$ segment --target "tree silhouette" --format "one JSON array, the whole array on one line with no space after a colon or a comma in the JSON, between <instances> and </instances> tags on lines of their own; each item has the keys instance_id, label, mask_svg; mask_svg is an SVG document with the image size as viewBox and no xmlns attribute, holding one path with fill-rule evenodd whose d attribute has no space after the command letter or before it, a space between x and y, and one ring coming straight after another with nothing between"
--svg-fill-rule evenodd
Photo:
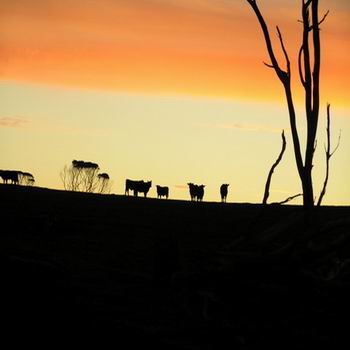
<instances>
[{"instance_id":1,"label":"tree silhouette","mask_svg":"<svg viewBox=\"0 0 350 350\"><path fill-rule=\"evenodd\" d=\"M267 49L271 63L263 63L268 67L273 69L284 87L289 115L290 125L293 142L296 164L303 191L303 204L305 208L312 208L314 205L314 194L312 178L313 159L316 146L316 138L319 115L320 93L320 88L319 84L321 57L320 32L319 26L324 21L328 14L328 11L320 20L318 13L318 0L302 0L301 4L303 32L302 37L302 41L298 57L298 63L299 75L305 94L305 107L307 126L307 133L305 155L303 160L296 120L296 114L292 95L291 84L291 69L290 60L279 27L276 27L279 40L286 63L286 70L282 69L277 61L271 41L269 30L257 4L257 0L245 0L249 3L256 15L263 33Z\"/></svg>"},{"instance_id":2,"label":"tree silhouette","mask_svg":"<svg viewBox=\"0 0 350 350\"><path fill-rule=\"evenodd\" d=\"M98 164L90 162L81 161L73 160L70 166L65 166L60 174L61 179L65 190L87 192L91 193L96 191L99 184L99 180L98 176L99 168Z\"/></svg>"},{"instance_id":3,"label":"tree silhouette","mask_svg":"<svg viewBox=\"0 0 350 350\"><path fill-rule=\"evenodd\" d=\"M109 175L106 173L100 173L102 174L98 174L98 185L97 192L102 194L103 193L110 193L111 186L110 179Z\"/></svg>"},{"instance_id":4,"label":"tree silhouette","mask_svg":"<svg viewBox=\"0 0 350 350\"><path fill-rule=\"evenodd\" d=\"M35 182L34 176L30 173L26 172L20 172L22 171L18 172L19 184L27 186L33 186Z\"/></svg>"}]
</instances>

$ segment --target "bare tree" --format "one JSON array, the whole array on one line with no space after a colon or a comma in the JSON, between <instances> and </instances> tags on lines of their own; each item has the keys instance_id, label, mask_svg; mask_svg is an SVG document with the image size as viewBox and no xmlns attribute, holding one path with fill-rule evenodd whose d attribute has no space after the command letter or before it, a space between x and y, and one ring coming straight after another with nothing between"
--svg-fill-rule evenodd
<instances>
[{"instance_id":1,"label":"bare tree","mask_svg":"<svg viewBox=\"0 0 350 350\"><path fill-rule=\"evenodd\" d=\"M78 191L80 190L81 178L80 173L81 175L82 170L71 165L69 166L65 165L63 169L60 173L60 177L62 181L65 190L74 191Z\"/></svg>"},{"instance_id":2,"label":"bare tree","mask_svg":"<svg viewBox=\"0 0 350 350\"><path fill-rule=\"evenodd\" d=\"M70 166L65 166L61 172L60 175L63 185L66 190L75 191L89 192L90 193L95 192L98 186L99 182L98 174L99 170L98 164L90 162L81 161L73 160Z\"/></svg>"},{"instance_id":3,"label":"bare tree","mask_svg":"<svg viewBox=\"0 0 350 350\"><path fill-rule=\"evenodd\" d=\"M98 186L98 176L99 168L98 164L90 162L78 161L74 161L72 162L73 168L75 168L81 171L80 175L81 179L81 188L83 192L88 192L90 193L95 192Z\"/></svg>"},{"instance_id":4,"label":"bare tree","mask_svg":"<svg viewBox=\"0 0 350 350\"><path fill-rule=\"evenodd\" d=\"M106 173L100 173L102 174L98 174L98 180L99 180L97 192L102 194L103 193L110 193L111 187L110 178L108 174Z\"/></svg>"},{"instance_id":5,"label":"bare tree","mask_svg":"<svg viewBox=\"0 0 350 350\"><path fill-rule=\"evenodd\" d=\"M312 208L314 205L314 195L312 177L313 159L315 150L317 129L318 123L320 98L319 93L320 89L319 84L321 56L320 33L319 27L329 13L327 12L320 21L318 13L318 0L301 0L302 20L303 30L301 46L299 52L298 61L299 75L305 94L305 107L307 126L307 133L305 155L303 160L296 120L296 114L292 95L291 84L291 67L290 60L283 39L281 32L278 26L276 28L279 41L286 63L286 68L282 69L275 55L270 36L269 30L257 4L257 0L246 0L252 8L256 15L263 33L267 49L271 63L263 63L268 67L273 69L281 82L284 88L288 108L291 132L293 141L295 160L303 191L303 204L305 208Z\"/></svg>"},{"instance_id":6,"label":"bare tree","mask_svg":"<svg viewBox=\"0 0 350 350\"><path fill-rule=\"evenodd\" d=\"M18 174L19 184L26 186L33 186L35 182L34 176L30 173L26 172L18 171Z\"/></svg>"},{"instance_id":7,"label":"bare tree","mask_svg":"<svg viewBox=\"0 0 350 350\"><path fill-rule=\"evenodd\" d=\"M65 165L63 169L60 171L60 175L59 173L64 189L67 190L72 190L70 185L71 183L71 182L69 178L69 169L67 165Z\"/></svg>"}]
</instances>

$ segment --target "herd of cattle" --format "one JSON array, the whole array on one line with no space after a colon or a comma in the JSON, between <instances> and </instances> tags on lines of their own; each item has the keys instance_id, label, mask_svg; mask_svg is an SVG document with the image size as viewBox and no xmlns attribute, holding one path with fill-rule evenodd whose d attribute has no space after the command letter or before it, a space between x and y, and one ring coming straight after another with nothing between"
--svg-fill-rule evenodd
<instances>
[{"instance_id":1,"label":"herd of cattle","mask_svg":"<svg viewBox=\"0 0 350 350\"><path fill-rule=\"evenodd\" d=\"M152 181L146 181L140 180L136 181L128 179L126 179L125 186L125 195L129 195L129 191L133 192L134 196L138 196L138 193L143 193L146 198L148 193L152 185ZM204 189L205 185L197 185L192 183L188 183L189 190L191 199L191 201L202 201L204 196ZM161 198L164 197L168 200L169 192L169 187L165 186L156 185L157 193L157 198ZM220 188L221 201L226 203L228 192L228 188L229 184L222 184Z\"/></svg>"},{"instance_id":2,"label":"herd of cattle","mask_svg":"<svg viewBox=\"0 0 350 350\"><path fill-rule=\"evenodd\" d=\"M5 184L11 183L12 184L34 185L35 180L33 175L31 173L14 170L0 170L0 176Z\"/></svg>"},{"instance_id":3,"label":"herd of cattle","mask_svg":"<svg viewBox=\"0 0 350 350\"><path fill-rule=\"evenodd\" d=\"M35 181L33 175L29 173L20 171L6 170L0 170L0 176L5 184L18 184L33 185ZM138 196L139 193L143 193L146 198L149 191L152 186L152 181L134 180L126 179L125 186L125 195L129 195L131 190L134 196ZM204 197L204 191L205 185L197 185L192 183L188 183L189 190L191 201L202 201ZM157 193L157 198L161 198L164 197L168 200L169 194L169 187L165 186L156 185ZM221 201L226 202L228 192L228 188L229 184L222 184L220 188Z\"/></svg>"}]
</instances>

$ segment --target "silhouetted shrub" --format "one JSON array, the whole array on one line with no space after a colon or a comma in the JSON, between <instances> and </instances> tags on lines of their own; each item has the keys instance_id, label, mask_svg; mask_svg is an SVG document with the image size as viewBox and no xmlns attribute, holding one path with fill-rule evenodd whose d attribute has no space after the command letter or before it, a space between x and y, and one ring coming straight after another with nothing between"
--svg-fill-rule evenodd
<instances>
[{"instance_id":1,"label":"silhouetted shrub","mask_svg":"<svg viewBox=\"0 0 350 350\"><path fill-rule=\"evenodd\" d=\"M19 184L23 185L30 186L34 185L35 181L34 177L31 173L25 172L19 172L18 176L19 180Z\"/></svg>"},{"instance_id":2,"label":"silhouetted shrub","mask_svg":"<svg viewBox=\"0 0 350 350\"><path fill-rule=\"evenodd\" d=\"M87 192L91 193L93 192L106 193L109 191L109 177L107 173L99 174L98 173L100 169L98 164L96 163L79 160L73 160L70 166L65 165L63 169L60 174L63 185L66 190L75 191Z\"/></svg>"},{"instance_id":3,"label":"silhouetted shrub","mask_svg":"<svg viewBox=\"0 0 350 350\"><path fill-rule=\"evenodd\" d=\"M100 173L102 174L98 174L98 187L97 192L100 193L110 193L111 186L110 179L109 175L106 173Z\"/></svg>"}]
</instances>

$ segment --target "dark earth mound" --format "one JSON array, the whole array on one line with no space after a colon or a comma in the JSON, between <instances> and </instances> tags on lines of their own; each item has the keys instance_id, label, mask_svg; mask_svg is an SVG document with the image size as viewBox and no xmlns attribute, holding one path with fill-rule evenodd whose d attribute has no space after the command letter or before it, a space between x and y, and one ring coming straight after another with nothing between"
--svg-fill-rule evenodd
<instances>
[{"instance_id":1,"label":"dark earth mound","mask_svg":"<svg viewBox=\"0 0 350 350\"><path fill-rule=\"evenodd\" d=\"M99 345L108 339L110 345L122 349L149 347L153 349L286 349L338 348L341 343L349 344L348 327L350 288L350 207L323 207L307 214L298 206L267 206L244 204L199 203L65 192L45 189L0 185L0 206L1 224L0 245L2 334L15 342L32 343L50 348L54 345Z\"/></svg>"}]
</instances>

